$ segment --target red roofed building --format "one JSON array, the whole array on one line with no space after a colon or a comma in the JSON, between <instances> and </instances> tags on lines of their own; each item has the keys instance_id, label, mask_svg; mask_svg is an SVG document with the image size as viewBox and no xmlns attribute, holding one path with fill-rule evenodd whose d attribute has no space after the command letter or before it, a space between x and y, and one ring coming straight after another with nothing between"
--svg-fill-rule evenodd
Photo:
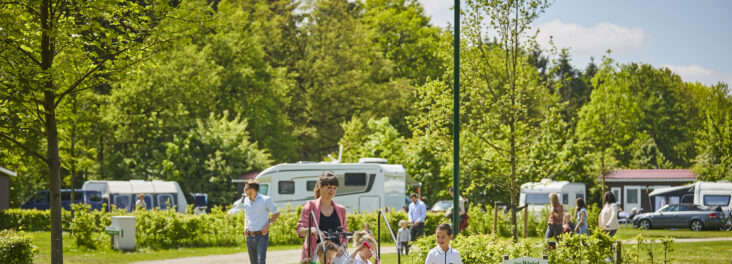
<instances>
[{"instance_id":1,"label":"red roofed building","mask_svg":"<svg viewBox=\"0 0 732 264\"><path fill-rule=\"evenodd\" d=\"M232 184L233 182L236 186L237 194L236 199L240 199L239 198L242 194L244 192L244 188L247 180L257 178L255 177L259 174L258 170L257 172L249 172L242 175L235 179L232 179Z\"/></svg>"},{"instance_id":2,"label":"red roofed building","mask_svg":"<svg viewBox=\"0 0 732 264\"><path fill-rule=\"evenodd\" d=\"M606 184L615 195L619 205L625 210L629 212L633 208L647 212L651 210L651 206L648 194L657 188L670 187L684 185L695 182L699 176L687 169L638 169L636 170L618 170L608 173L605 177Z\"/></svg>"}]
</instances>

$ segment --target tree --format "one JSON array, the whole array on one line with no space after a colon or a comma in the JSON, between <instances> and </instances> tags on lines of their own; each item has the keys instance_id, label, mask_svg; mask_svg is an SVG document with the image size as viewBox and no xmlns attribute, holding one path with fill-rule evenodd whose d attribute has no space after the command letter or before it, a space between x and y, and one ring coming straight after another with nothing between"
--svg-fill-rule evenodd
<instances>
[{"instance_id":1,"label":"tree","mask_svg":"<svg viewBox=\"0 0 732 264\"><path fill-rule=\"evenodd\" d=\"M47 165L51 205L51 251L52 263L63 263L61 228L60 178L61 162L59 152L58 108L69 95L83 92L100 83L108 81L131 65L142 60L161 43L182 29L175 27L180 23L160 23L164 18L172 19L182 17L185 13L176 13L166 1L152 1L139 3L113 0L88 2L73 2L43 0L34 2L14 1L0 1L0 39L4 45L0 52L0 87L0 104L5 109L0 112L3 126L0 130L0 137L3 141L10 142ZM35 141L43 137L44 142Z\"/></svg>"},{"instance_id":2,"label":"tree","mask_svg":"<svg viewBox=\"0 0 732 264\"><path fill-rule=\"evenodd\" d=\"M605 176L615 164L615 160L636 135L635 130L641 117L642 112L632 97L627 72L617 71L611 59L605 58L598 71L592 79L593 91L589 102L582 107L578 116L577 133L578 138L585 142L589 149L590 157L594 165L596 175L601 181L601 192L605 191Z\"/></svg>"},{"instance_id":3,"label":"tree","mask_svg":"<svg viewBox=\"0 0 732 264\"><path fill-rule=\"evenodd\" d=\"M702 125L696 130L696 146L698 154L694 168L695 171L700 174L701 179L707 181L714 181L723 180L732 181L732 99L728 84L721 83L708 87L698 83L687 83L688 95L700 108L699 115Z\"/></svg>"},{"instance_id":4,"label":"tree","mask_svg":"<svg viewBox=\"0 0 732 264\"><path fill-rule=\"evenodd\" d=\"M224 112L220 117L212 114L205 120L198 119L195 127L181 136L166 144L165 157L162 164L166 179L181 183L181 188L189 192L208 192L211 204L227 204L236 199L236 191L230 180L248 172L262 170L270 166L270 155L264 150L259 149L258 144L252 142L247 131L247 121L237 117L230 119L228 112Z\"/></svg>"},{"instance_id":5,"label":"tree","mask_svg":"<svg viewBox=\"0 0 732 264\"><path fill-rule=\"evenodd\" d=\"M552 99L547 92L546 87L541 87L537 69L530 65L525 51L535 48L533 37L529 35L530 25L549 5L549 1L535 0L513 0L509 1L489 0L469 0L465 23L467 42L469 48L465 53L465 68L462 73L465 90L465 121L462 126L477 137L498 154L494 156L500 164L504 164L506 168L504 182L509 194L509 203L512 209L518 205L519 181L522 177L519 167L527 160L526 151L539 133L539 126L544 119ZM511 222L514 241L518 239L516 211L512 210ZM487 36L485 30L492 31L497 35L497 42L493 45L486 42ZM470 86L477 87L469 90Z\"/></svg>"}]
</instances>

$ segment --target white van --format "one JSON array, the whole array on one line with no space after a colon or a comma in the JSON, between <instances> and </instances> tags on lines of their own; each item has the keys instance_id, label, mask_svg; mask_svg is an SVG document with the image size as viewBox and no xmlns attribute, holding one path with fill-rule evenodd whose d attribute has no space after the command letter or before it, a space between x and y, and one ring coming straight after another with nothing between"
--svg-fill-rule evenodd
<instances>
[{"instance_id":1,"label":"white van","mask_svg":"<svg viewBox=\"0 0 732 264\"><path fill-rule=\"evenodd\" d=\"M163 181L155 180L151 181L133 180L128 181L88 181L83 184L82 190L93 190L98 191L102 194L102 199L107 205L107 210L111 209L112 204L118 208L127 210L129 212L133 211L139 194L144 194L146 204L148 209L158 208L163 209L174 208L181 213L186 213L187 203L184 194L177 182L171 181Z\"/></svg>"},{"instance_id":2,"label":"white van","mask_svg":"<svg viewBox=\"0 0 732 264\"><path fill-rule=\"evenodd\" d=\"M693 203L694 204L708 206L719 206L726 211L732 210L732 183L726 182L696 182L696 183L680 186L656 189L649 194L649 198L651 203L652 212L668 204L682 203L687 204Z\"/></svg>"},{"instance_id":3,"label":"white van","mask_svg":"<svg viewBox=\"0 0 732 264\"><path fill-rule=\"evenodd\" d=\"M569 212L569 208L574 207L577 198L581 198L585 199L586 191L585 183L573 183L566 181L553 181L550 179L543 179L539 182L529 182L521 185L519 206L523 206L528 205L528 211L536 214L541 212L543 208L551 204L549 200L548 195L553 192L558 193L560 201L564 207L564 212Z\"/></svg>"},{"instance_id":4,"label":"white van","mask_svg":"<svg viewBox=\"0 0 732 264\"><path fill-rule=\"evenodd\" d=\"M346 208L348 212L373 212L379 209L402 209L405 205L405 193L407 184L417 183L412 178L408 177L403 166L394 164L387 164L387 159L365 158L356 163L311 163L279 164L266 169L257 175L255 179L260 182L260 193L271 197L276 205L282 210L288 206L293 209L299 205L304 205L306 201L314 199L314 188L319 177L325 171L330 171L336 174L339 181L339 185L334 201ZM238 182L244 180L232 180Z\"/></svg>"}]
</instances>

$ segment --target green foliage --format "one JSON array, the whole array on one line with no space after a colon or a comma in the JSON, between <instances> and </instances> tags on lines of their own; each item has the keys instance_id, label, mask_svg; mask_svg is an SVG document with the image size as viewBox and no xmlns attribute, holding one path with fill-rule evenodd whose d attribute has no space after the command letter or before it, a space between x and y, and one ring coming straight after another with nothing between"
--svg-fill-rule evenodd
<instances>
[{"instance_id":1,"label":"green foliage","mask_svg":"<svg viewBox=\"0 0 732 264\"><path fill-rule=\"evenodd\" d=\"M186 132L180 137L176 137L172 142L167 144L163 166L166 179L176 181L180 184L181 188L189 192L208 192L210 204L225 204L235 199L236 191L231 179L248 172L262 170L270 165L270 157L267 152L258 148L258 144L251 142L247 129L247 121L236 117L231 120L227 111L221 117L217 117L212 113L207 120L198 120L196 127Z\"/></svg>"},{"instance_id":2,"label":"green foliage","mask_svg":"<svg viewBox=\"0 0 732 264\"><path fill-rule=\"evenodd\" d=\"M608 258L613 260L613 255L616 249L616 245L621 242L607 235L601 229L593 229L590 235L576 235L562 234L555 250L549 250L548 253L551 263L602 263Z\"/></svg>"},{"instance_id":3,"label":"green foliage","mask_svg":"<svg viewBox=\"0 0 732 264\"><path fill-rule=\"evenodd\" d=\"M0 263L11 264L32 264L34 255L38 253L38 248L32 244L32 238L22 232L17 232L11 229L9 230L0 230Z\"/></svg>"},{"instance_id":4,"label":"green foliage","mask_svg":"<svg viewBox=\"0 0 732 264\"><path fill-rule=\"evenodd\" d=\"M49 231L50 229L51 217L50 210L37 210L15 209L6 209L4 210L0 210L0 229L13 229L31 231ZM62 210L62 225L64 229L68 229L70 224L71 215L69 211Z\"/></svg>"},{"instance_id":5,"label":"green foliage","mask_svg":"<svg viewBox=\"0 0 732 264\"><path fill-rule=\"evenodd\" d=\"M515 243L508 240L499 238L493 235L480 235L462 236L457 236L451 241L450 246L459 252L463 263L469 264L490 263L502 263L504 255L508 255L512 258L523 257L527 256L540 257L543 249L541 245L537 245L525 240ZM417 246L420 250L410 254L408 257L412 262L417 263L423 262L427 255L428 251L436 246L435 238L432 234L421 238L411 244Z\"/></svg>"}]
</instances>

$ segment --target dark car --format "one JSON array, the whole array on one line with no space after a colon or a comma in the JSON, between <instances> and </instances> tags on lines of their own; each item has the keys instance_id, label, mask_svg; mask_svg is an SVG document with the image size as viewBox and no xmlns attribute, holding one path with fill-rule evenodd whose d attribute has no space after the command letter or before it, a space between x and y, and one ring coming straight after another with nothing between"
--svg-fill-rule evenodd
<instances>
[{"instance_id":1,"label":"dark car","mask_svg":"<svg viewBox=\"0 0 732 264\"><path fill-rule=\"evenodd\" d=\"M702 206L691 204L671 204L663 207L655 212L640 214L633 218L633 226L643 229L660 228L684 228L688 227L694 231L700 231L704 229L719 228L724 226L725 220L725 216L722 212L714 211Z\"/></svg>"},{"instance_id":2,"label":"dark car","mask_svg":"<svg viewBox=\"0 0 732 264\"><path fill-rule=\"evenodd\" d=\"M103 202L99 191L75 189L74 192L74 204L82 203L89 204L91 210L101 210L103 206ZM34 196L27 200L21 207L24 209L50 210L50 198L48 189L37 192ZM71 189L61 189L61 204L64 209L69 210L71 209Z\"/></svg>"}]
</instances>

